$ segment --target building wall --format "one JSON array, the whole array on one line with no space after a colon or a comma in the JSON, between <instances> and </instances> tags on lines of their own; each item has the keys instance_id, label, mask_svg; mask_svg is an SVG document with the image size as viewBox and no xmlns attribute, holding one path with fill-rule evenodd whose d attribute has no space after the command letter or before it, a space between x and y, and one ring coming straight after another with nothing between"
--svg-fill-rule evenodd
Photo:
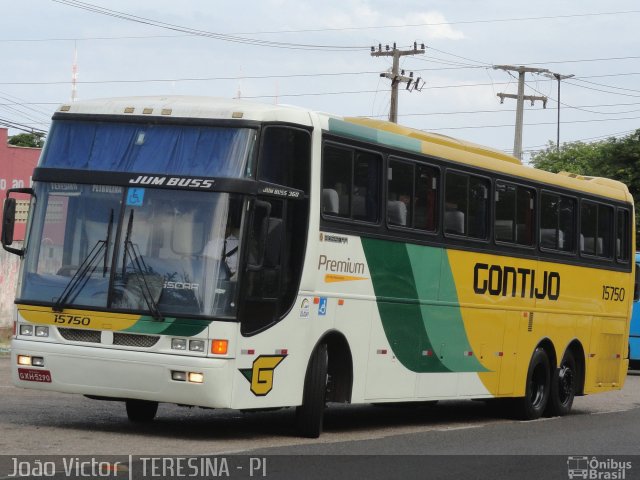
<instances>
[{"instance_id":1,"label":"building wall","mask_svg":"<svg viewBox=\"0 0 640 480\"><path fill-rule=\"evenodd\" d=\"M0 127L0 196L3 204L7 189L13 188L30 187L32 174L41 152L40 148L15 147L8 144L8 130ZM0 328L10 326L13 320L13 309L16 284L18 275L19 257L0 249ZM15 246L19 246L24 237L25 229L25 216L21 215L17 220L15 228L14 237L17 241Z\"/></svg>"}]
</instances>

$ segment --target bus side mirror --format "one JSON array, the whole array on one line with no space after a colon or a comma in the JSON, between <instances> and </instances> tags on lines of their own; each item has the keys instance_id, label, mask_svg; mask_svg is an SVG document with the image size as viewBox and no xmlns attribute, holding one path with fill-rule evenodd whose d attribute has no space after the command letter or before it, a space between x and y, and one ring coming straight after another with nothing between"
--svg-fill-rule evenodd
<instances>
[{"instance_id":1,"label":"bus side mirror","mask_svg":"<svg viewBox=\"0 0 640 480\"><path fill-rule=\"evenodd\" d=\"M250 271L256 271L261 269L264 262L268 232L268 227L271 208L271 204L265 201L255 200L248 241L248 256L247 269Z\"/></svg>"},{"instance_id":2,"label":"bus side mirror","mask_svg":"<svg viewBox=\"0 0 640 480\"><path fill-rule=\"evenodd\" d=\"M17 203L15 198L6 198L4 205L3 217L2 230L2 243L5 248L13 243L14 229L15 223L16 203Z\"/></svg>"},{"instance_id":3,"label":"bus side mirror","mask_svg":"<svg viewBox=\"0 0 640 480\"><path fill-rule=\"evenodd\" d=\"M33 190L30 188L17 188L15 189L10 189L7 191L3 209L2 226L1 238L2 246L6 251L20 256L21 258L24 254L24 248L19 248L21 249L11 247L14 241L14 233L16 217L16 209L17 203L16 199L10 196L11 193L25 193L35 197Z\"/></svg>"},{"instance_id":4,"label":"bus side mirror","mask_svg":"<svg viewBox=\"0 0 640 480\"><path fill-rule=\"evenodd\" d=\"M635 266L635 274L634 295L634 302L636 302L640 300L640 267L637 263Z\"/></svg>"}]
</instances>

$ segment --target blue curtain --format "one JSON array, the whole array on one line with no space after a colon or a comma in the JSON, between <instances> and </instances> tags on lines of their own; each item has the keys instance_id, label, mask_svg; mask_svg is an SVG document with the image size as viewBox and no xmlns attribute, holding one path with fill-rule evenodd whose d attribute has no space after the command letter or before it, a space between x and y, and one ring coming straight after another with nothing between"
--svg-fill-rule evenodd
<instances>
[{"instance_id":1,"label":"blue curtain","mask_svg":"<svg viewBox=\"0 0 640 480\"><path fill-rule=\"evenodd\" d=\"M245 177L247 157L251 149L249 144L255 137L255 131L247 128L240 128L152 125L56 121L52 127L40 167L104 171L206 176L215 177Z\"/></svg>"}]
</instances>

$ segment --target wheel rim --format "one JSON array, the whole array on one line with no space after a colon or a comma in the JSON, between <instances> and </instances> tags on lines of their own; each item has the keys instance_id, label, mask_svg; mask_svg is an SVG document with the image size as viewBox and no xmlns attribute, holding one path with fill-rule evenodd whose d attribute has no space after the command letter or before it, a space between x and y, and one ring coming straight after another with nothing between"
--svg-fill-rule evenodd
<instances>
[{"instance_id":1,"label":"wheel rim","mask_svg":"<svg viewBox=\"0 0 640 480\"><path fill-rule=\"evenodd\" d=\"M544 400L546 393L546 371L543 365L537 365L532 375L529 387L530 391L530 403L535 408L539 408Z\"/></svg>"},{"instance_id":2,"label":"wheel rim","mask_svg":"<svg viewBox=\"0 0 640 480\"><path fill-rule=\"evenodd\" d=\"M558 390L560 403L565 406L571 399L573 395L574 387L574 376L573 371L570 367L566 365L562 365L558 374Z\"/></svg>"}]
</instances>

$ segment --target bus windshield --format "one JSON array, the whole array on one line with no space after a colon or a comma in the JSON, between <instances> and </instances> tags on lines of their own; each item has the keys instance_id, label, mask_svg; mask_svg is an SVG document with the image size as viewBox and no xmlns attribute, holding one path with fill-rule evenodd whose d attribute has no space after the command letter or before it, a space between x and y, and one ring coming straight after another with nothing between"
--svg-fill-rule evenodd
<instances>
[{"instance_id":1,"label":"bus windshield","mask_svg":"<svg viewBox=\"0 0 640 480\"><path fill-rule=\"evenodd\" d=\"M25 260L26 264L19 296L21 301L50 305L55 309L90 307L149 314L156 318L167 316L235 317L235 291L238 253L241 246L239 234L243 198L236 194L122 187L118 186L47 183L36 183L37 200Z\"/></svg>"}]
</instances>

